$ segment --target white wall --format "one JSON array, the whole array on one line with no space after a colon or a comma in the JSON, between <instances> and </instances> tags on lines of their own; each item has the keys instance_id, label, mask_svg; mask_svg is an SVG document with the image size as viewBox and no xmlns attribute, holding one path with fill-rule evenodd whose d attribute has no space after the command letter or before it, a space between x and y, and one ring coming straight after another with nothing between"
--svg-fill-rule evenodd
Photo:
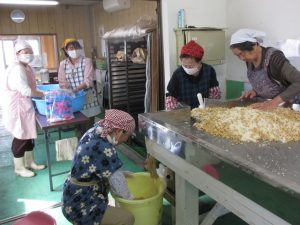
<instances>
[{"instance_id":1,"label":"white wall","mask_svg":"<svg viewBox=\"0 0 300 225\"><path fill-rule=\"evenodd\" d=\"M165 85L166 87L173 72L177 67L176 62L176 41L175 37L174 28L177 28L177 12L181 9L185 9L186 19L186 24L189 25L199 27L210 27L223 28L227 27L226 16L226 6L227 0L209 0L211 1L203 0L162 0L163 28L164 61L165 73ZM226 69L225 64L221 66L217 66L215 67L218 77L218 79L222 85L224 82L225 73Z\"/></svg>"},{"instance_id":2,"label":"white wall","mask_svg":"<svg viewBox=\"0 0 300 225\"><path fill-rule=\"evenodd\" d=\"M252 28L266 32L266 40L271 44L275 44L288 38L296 39L300 39L300 27L299 23L300 19L300 0L250 0L227 0L227 18L228 24L227 41L226 45L228 46L226 54L227 64L227 73L226 78L232 80L247 81L245 64L234 56L229 49L229 41L230 35L238 29L243 28Z\"/></svg>"},{"instance_id":3,"label":"white wall","mask_svg":"<svg viewBox=\"0 0 300 225\"><path fill-rule=\"evenodd\" d=\"M186 11L186 21L187 25L192 25L200 27L213 27L226 28L226 42L225 46L226 50L226 64L215 67L223 92L225 88L225 79L243 81L247 81L245 63L237 59L231 52L229 48L229 41L232 33L241 28L251 28L264 31L267 35L266 39L268 43L276 43L289 38L296 39L300 39L300 0L220 0L212 0L208 1L202 0L162 0L163 20L163 34L165 74L165 84L168 84L170 77L176 66L176 48L175 35L173 29L177 27L177 11L182 8Z\"/></svg>"}]
</instances>

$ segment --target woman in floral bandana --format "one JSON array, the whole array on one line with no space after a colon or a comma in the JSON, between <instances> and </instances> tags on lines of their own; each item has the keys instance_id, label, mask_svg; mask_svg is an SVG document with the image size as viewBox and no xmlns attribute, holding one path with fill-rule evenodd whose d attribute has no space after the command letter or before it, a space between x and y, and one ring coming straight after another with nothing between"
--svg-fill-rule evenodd
<instances>
[{"instance_id":1,"label":"woman in floral bandana","mask_svg":"<svg viewBox=\"0 0 300 225\"><path fill-rule=\"evenodd\" d=\"M63 196L63 202L62 211L65 217L72 223L76 225L134 225L134 216L124 209L108 206L108 195L109 189L119 196L126 199L134 199L128 188L125 177L126 173L120 170L122 163L117 154L115 146L126 141L133 132L135 128L135 121L128 113L118 110L112 109L105 112L105 118L98 123L84 134L77 147L74 157L72 166L71 175L66 181L64 185Z\"/></svg>"}]
</instances>

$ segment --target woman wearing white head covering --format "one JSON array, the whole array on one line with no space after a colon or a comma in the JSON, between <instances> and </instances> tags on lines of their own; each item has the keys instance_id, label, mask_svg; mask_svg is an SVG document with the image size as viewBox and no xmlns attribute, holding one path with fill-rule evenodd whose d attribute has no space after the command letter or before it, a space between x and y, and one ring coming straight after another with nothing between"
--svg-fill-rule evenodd
<instances>
[{"instance_id":1,"label":"woman wearing white head covering","mask_svg":"<svg viewBox=\"0 0 300 225\"><path fill-rule=\"evenodd\" d=\"M36 90L36 85L33 71L29 64L33 59L33 51L31 46L24 40L19 39L15 41L14 46L16 61L11 65L7 69L4 76L4 80L2 89L3 95L1 102L3 103L3 122L5 127L14 137L12 144L12 151L14 158L15 174L25 177L31 177L35 175L31 170L26 169L26 167L35 170L40 170L46 167L43 165L37 165L34 161L33 156L34 140L37 136L35 118L35 112L31 98L32 97L42 97L45 95L41 92Z\"/></svg>"},{"instance_id":2,"label":"woman wearing white head covering","mask_svg":"<svg viewBox=\"0 0 300 225\"><path fill-rule=\"evenodd\" d=\"M240 98L253 98L257 96L272 100L254 104L251 107L264 110L274 108L284 102L291 103L300 103L300 72L292 66L281 51L271 47L263 47L262 45L265 34L264 32L251 29L240 29L231 36L230 47L234 55L235 55L241 60L246 62L247 68L247 74L249 81L252 86L252 90L244 93Z\"/></svg>"}]
</instances>

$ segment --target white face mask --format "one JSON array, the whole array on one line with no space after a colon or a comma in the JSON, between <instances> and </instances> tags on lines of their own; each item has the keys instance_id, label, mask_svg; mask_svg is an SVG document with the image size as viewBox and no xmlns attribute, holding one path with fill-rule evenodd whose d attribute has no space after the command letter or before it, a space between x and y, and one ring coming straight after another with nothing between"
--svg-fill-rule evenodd
<instances>
[{"instance_id":1,"label":"white face mask","mask_svg":"<svg viewBox=\"0 0 300 225\"><path fill-rule=\"evenodd\" d=\"M81 57L81 50L80 49L78 50L73 50L67 51L67 54L73 59L75 59L79 57L80 55Z\"/></svg>"},{"instance_id":2,"label":"white face mask","mask_svg":"<svg viewBox=\"0 0 300 225\"><path fill-rule=\"evenodd\" d=\"M109 143L110 143L114 146L115 146L118 144L118 140L117 142L116 137L112 137L109 135L107 135L107 139Z\"/></svg>"},{"instance_id":3,"label":"white face mask","mask_svg":"<svg viewBox=\"0 0 300 225\"><path fill-rule=\"evenodd\" d=\"M21 53L18 58L19 60L20 61L24 63L28 64L33 61L34 57L34 55L32 54L23 54Z\"/></svg>"},{"instance_id":4,"label":"white face mask","mask_svg":"<svg viewBox=\"0 0 300 225\"><path fill-rule=\"evenodd\" d=\"M187 68L183 66L182 67L187 74L190 75L197 75L199 71L199 68L197 67L191 68Z\"/></svg>"},{"instance_id":5,"label":"white face mask","mask_svg":"<svg viewBox=\"0 0 300 225\"><path fill-rule=\"evenodd\" d=\"M118 142L114 136L112 140L112 145L115 146L119 143Z\"/></svg>"}]
</instances>

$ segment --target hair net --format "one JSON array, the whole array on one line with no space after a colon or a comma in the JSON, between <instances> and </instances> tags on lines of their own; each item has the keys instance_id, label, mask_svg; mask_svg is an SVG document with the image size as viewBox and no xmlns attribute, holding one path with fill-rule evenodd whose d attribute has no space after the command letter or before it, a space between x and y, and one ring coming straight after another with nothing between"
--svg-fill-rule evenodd
<instances>
[{"instance_id":1,"label":"hair net","mask_svg":"<svg viewBox=\"0 0 300 225\"><path fill-rule=\"evenodd\" d=\"M264 32L252 29L241 29L237 31L231 36L230 46L234 44L236 44L243 43L248 41L249 42L254 42L263 43L263 39L266 35L266 33Z\"/></svg>"},{"instance_id":2,"label":"hair net","mask_svg":"<svg viewBox=\"0 0 300 225\"><path fill-rule=\"evenodd\" d=\"M99 121L98 123L102 128L103 129L101 135L101 137L105 137L115 128L121 129L125 131L130 134L134 132L135 128L135 121L133 117L129 114L126 112L119 110L114 109L110 109L105 111L105 115L104 119Z\"/></svg>"},{"instance_id":3,"label":"hair net","mask_svg":"<svg viewBox=\"0 0 300 225\"><path fill-rule=\"evenodd\" d=\"M22 39L16 39L14 42L14 47L15 53L16 53L24 49L28 48L32 50L32 48L30 44L24 40Z\"/></svg>"},{"instance_id":4,"label":"hair net","mask_svg":"<svg viewBox=\"0 0 300 225\"><path fill-rule=\"evenodd\" d=\"M187 55L200 59L202 59L204 53L204 49L198 44L194 41L192 40L182 47L181 51L181 55Z\"/></svg>"}]
</instances>

